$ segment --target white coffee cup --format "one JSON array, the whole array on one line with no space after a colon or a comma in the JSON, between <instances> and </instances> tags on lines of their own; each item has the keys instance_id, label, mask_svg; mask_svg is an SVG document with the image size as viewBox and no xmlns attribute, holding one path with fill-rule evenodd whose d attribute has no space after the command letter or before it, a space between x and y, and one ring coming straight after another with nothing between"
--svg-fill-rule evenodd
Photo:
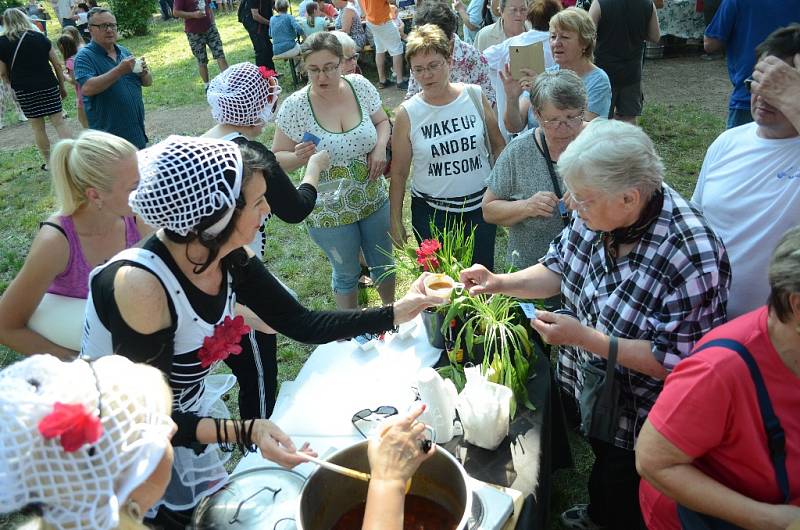
<instances>
[{"instance_id":1,"label":"white coffee cup","mask_svg":"<svg viewBox=\"0 0 800 530\"><path fill-rule=\"evenodd\" d=\"M428 275L423 282L427 294L441 298L449 299L454 288L458 287L463 288L463 284L459 282L455 282L451 277L445 274L436 273Z\"/></svg>"},{"instance_id":2,"label":"white coffee cup","mask_svg":"<svg viewBox=\"0 0 800 530\"><path fill-rule=\"evenodd\" d=\"M136 58L134 64L132 71L133 73L138 74L142 73L143 69L142 59L140 58Z\"/></svg>"}]
</instances>

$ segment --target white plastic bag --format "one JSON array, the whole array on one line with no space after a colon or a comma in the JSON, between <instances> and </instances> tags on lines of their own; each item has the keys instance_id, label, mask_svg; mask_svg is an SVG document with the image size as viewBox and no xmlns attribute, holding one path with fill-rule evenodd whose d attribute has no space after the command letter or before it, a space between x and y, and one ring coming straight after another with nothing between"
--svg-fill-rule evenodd
<instances>
[{"instance_id":1,"label":"white plastic bag","mask_svg":"<svg viewBox=\"0 0 800 530\"><path fill-rule=\"evenodd\" d=\"M479 447L490 450L496 449L509 432L511 390L504 386L487 381L486 377L482 374L480 366L465 369L467 382L458 399L457 408L463 427L466 441Z\"/></svg>"},{"instance_id":2,"label":"white plastic bag","mask_svg":"<svg viewBox=\"0 0 800 530\"><path fill-rule=\"evenodd\" d=\"M418 372L418 388L421 400L428 406L419 419L424 423L432 427L434 432L434 442L441 444L449 442L456 433L455 424L457 392L452 380L445 380L432 368L425 367Z\"/></svg>"}]
</instances>

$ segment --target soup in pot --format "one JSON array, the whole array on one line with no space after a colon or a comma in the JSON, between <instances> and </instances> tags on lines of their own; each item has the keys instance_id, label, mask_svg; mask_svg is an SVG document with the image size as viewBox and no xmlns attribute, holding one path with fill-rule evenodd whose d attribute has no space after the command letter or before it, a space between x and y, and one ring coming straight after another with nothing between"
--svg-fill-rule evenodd
<instances>
[{"instance_id":1,"label":"soup in pot","mask_svg":"<svg viewBox=\"0 0 800 530\"><path fill-rule=\"evenodd\" d=\"M458 521L454 515L437 503L427 498L416 495L406 495L405 500L403 530L456 530ZM366 502L362 502L347 512L337 521L331 530L361 530L365 513Z\"/></svg>"}]
</instances>

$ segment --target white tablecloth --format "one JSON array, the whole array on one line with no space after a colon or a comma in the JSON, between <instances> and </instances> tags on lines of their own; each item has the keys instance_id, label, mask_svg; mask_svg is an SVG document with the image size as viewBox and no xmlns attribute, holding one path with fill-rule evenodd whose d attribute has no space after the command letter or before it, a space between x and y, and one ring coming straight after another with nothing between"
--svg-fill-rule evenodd
<instances>
[{"instance_id":1,"label":"white tablecloth","mask_svg":"<svg viewBox=\"0 0 800 530\"><path fill-rule=\"evenodd\" d=\"M366 351L362 350L355 341L329 343L318 347L313 351L295 380L284 382L281 386L271 419L289 435L298 447L307 440L322 457L362 439L351 423L353 413L367 408L372 409L385 405L394 406L402 413L409 409L415 399L416 375L420 368L435 365L441 352L429 345L421 319L417 317L413 323L414 329L407 338L388 333L385 341ZM250 454L237 465L235 472L272 464L257 454ZM295 469L305 476L314 468L314 464L304 464Z\"/></svg>"}]
</instances>

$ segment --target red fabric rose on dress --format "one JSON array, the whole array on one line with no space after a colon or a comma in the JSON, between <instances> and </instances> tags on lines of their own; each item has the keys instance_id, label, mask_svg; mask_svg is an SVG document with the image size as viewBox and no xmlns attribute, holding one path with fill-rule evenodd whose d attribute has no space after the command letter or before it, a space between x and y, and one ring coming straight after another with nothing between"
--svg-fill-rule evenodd
<instances>
[{"instance_id":1,"label":"red fabric rose on dress","mask_svg":"<svg viewBox=\"0 0 800 530\"><path fill-rule=\"evenodd\" d=\"M252 329L244 323L244 318L240 315L233 318L226 316L223 322L215 326L213 335L204 339L203 344L198 353L202 368L206 368L218 361L226 360L230 354L239 355L243 349L240 345L241 337L249 333Z\"/></svg>"},{"instance_id":2,"label":"red fabric rose on dress","mask_svg":"<svg viewBox=\"0 0 800 530\"><path fill-rule=\"evenodd\" d=\"M65 452L74 452L84 445L94 443L102 436L103 428L99 418L86 410L82 404L66 404L56 401L53 411L42 419L38 425L38 430L47 440L60 436L60 442Z\"/></svg>"}]
</instances>

